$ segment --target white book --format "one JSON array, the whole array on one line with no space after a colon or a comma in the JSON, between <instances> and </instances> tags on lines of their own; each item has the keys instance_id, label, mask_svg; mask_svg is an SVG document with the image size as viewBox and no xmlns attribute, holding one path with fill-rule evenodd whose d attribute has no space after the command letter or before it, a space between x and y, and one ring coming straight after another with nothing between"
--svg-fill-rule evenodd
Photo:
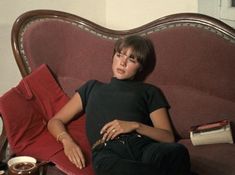
<instances>
[{"instance_id":1,"label":"white book","mask_svg":"<svg viewBox=\"0 0 235 175\"><path fill-rule=\"evenodd\" d=\"M231 126L230 121L226 120L221 120L223 121L218 121L216 122L199 125L191 127L190 133L190 137L191 141L194 146L199 145L211 144L224 143L234 143L232 135Z\"/></svg>"}]
</instances>

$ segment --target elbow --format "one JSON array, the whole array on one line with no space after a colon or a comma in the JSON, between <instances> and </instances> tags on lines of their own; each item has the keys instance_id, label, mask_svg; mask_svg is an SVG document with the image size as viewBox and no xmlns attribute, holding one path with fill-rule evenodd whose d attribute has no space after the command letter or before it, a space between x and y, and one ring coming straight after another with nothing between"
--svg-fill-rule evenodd
<instances>
[{"instance_id":1,"label":"elbow","mask_svg":"<svg viewBox=\"0 0 235 175\"><path fill-rule=\"evenodd\" d=\"M50 130L52 129L55 124L56 126L57 121L58 123L57 119L51 118L53 119L50 119L47 123L47 129Z\"/></svg>"},{"instance_id":2,"label":"elbow","mask_svg":"<svg viewBox=\"0 0 235 175\"><path fill-rule=\"evenodd\" d=\"M174 134L175 133L169 133L169 136L166 142L169 143L174 143L176 140Z\"/></svg>"},{"instance_id":3,"label":"elbow","mask_svg":"<svg viewBox=\"0 0 235 175\"><path fill-rule=\"evenodd\" d=\"M174 143L175 141L175 139L174 138L170 138L165 141L167 143Z\"/></svg>"},{"instance_id":4,"label":"elbow","mask_svg":"<svg viewBox=\"0 0 235 175\"><path fill-rule=\"evenodd\" d=\"M54 119L50 119L47 123L47 129L50 130L51 126L52 124L53 126L53 121L52 120Z\"/></svg>"},{"instance_id":5,"label":"elbow","mask_svg":"<svg viewBox=\"0 0 235 175\"><path fill-rule=\"evenodd\" d=\"M174 143L175 142L175 138L173 136L169 141L169 143Z\"/></svg>"}]
</instances>

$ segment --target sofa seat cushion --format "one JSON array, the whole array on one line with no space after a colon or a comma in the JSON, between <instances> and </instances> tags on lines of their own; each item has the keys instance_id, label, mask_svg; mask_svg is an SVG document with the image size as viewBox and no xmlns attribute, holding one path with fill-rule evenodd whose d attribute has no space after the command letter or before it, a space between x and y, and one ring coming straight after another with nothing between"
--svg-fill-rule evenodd
<instances>
[{"instance_id":1,"label":"sofa seat cushion","mask_svg":"<svg viewBox=\"0 0 235 175\"><path fill-rule=\"evenodd\" d=\"M200 175L206 175L210 174L217 175L234 175L235 173L234 165L235 159L235 145L233 144L213 144L197 146L193 146L190 140L191 139L183 139L178 142L181 143L187 147L190 153L191 158L192 170L192 171L197 173Z\"/></svg>"}]
</instances>

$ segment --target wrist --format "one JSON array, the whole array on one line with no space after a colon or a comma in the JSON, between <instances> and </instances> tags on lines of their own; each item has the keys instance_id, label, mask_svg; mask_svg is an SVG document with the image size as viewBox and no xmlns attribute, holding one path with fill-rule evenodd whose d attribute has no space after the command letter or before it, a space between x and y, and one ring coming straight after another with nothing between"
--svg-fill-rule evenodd
<instances>
[{"instance_id":1,"label":"wrist","mask_svg":"<svg viewBox=\"0 0 235 175\"><path fill-rule=\"evenodd\" d=\"M66 145L70 145L73 141L74 142L72 138L69 136L67 137L65 137L60 141L65 148Z\"/></svg>"},{"instance_id":2,"label":"wrist","mask_svg":"<svg viewBox=\"0 0 235 175\"><path fill-rule=\"evenodd\" d=\"M61 142L63 144L67 141L71 141L72 139L69 134L65 131L64 131L60 133L59 133L56 138L57 142Z\"/></svg>"},{"instance_id":3,"label":"wrist","mask_svg":"<svg viewBox=\"0 0 235 175\"><path fill-rule=\"evenodd\" d=\"M57 142L61 142L61 141L63 138L67 133L64 131L63 131L57 135L56 138Z\"/></svg>"},{"instance_id":4,"label":"wrist","mask_svg":"<svg viewBox=\"0 0 235 175\"><path fill-rule=\"evenodd\" d=\"M134 126L135 131L136 131L141 127L141 123L137 122L134 122L133 126Z\"/></svg>"}]
</instances>

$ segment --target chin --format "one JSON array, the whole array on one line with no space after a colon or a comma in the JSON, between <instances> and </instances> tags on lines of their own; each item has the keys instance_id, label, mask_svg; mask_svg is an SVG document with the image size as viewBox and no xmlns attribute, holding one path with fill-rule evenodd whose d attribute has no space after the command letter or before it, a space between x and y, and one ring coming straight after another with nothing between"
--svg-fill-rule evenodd
<instances>
[{"instance_id":1,"label":"chin","mask_svg":"<svg viewBox=\"0 0 235 175\"><path fill-rule=\"evenodd\" d=\"M116 79L123 80L127 79L128 78L118 76L114 76Z\"/></svg>"},{"instance_id":2,"label":"chin","mask_svg":"<svg viewBox=\"0 0 235 175\"><path fill-rule=\"evenodd\" d=\"M133 78L133 77L119 76L113 76L117 79L122 80L132 80Z\"/></svg>"},{"instance_id":3,"label":"chin","mask_svg":"<svg viewBox=\"0 0 235 175\"><path fill-rule=\"evenodd\" d=\"M129 80L135 79L133 78L136 76L132 75L123 74L116 73L112 76L120 80L124 80L131 79Z\"/></svg>"}]
</instances>

